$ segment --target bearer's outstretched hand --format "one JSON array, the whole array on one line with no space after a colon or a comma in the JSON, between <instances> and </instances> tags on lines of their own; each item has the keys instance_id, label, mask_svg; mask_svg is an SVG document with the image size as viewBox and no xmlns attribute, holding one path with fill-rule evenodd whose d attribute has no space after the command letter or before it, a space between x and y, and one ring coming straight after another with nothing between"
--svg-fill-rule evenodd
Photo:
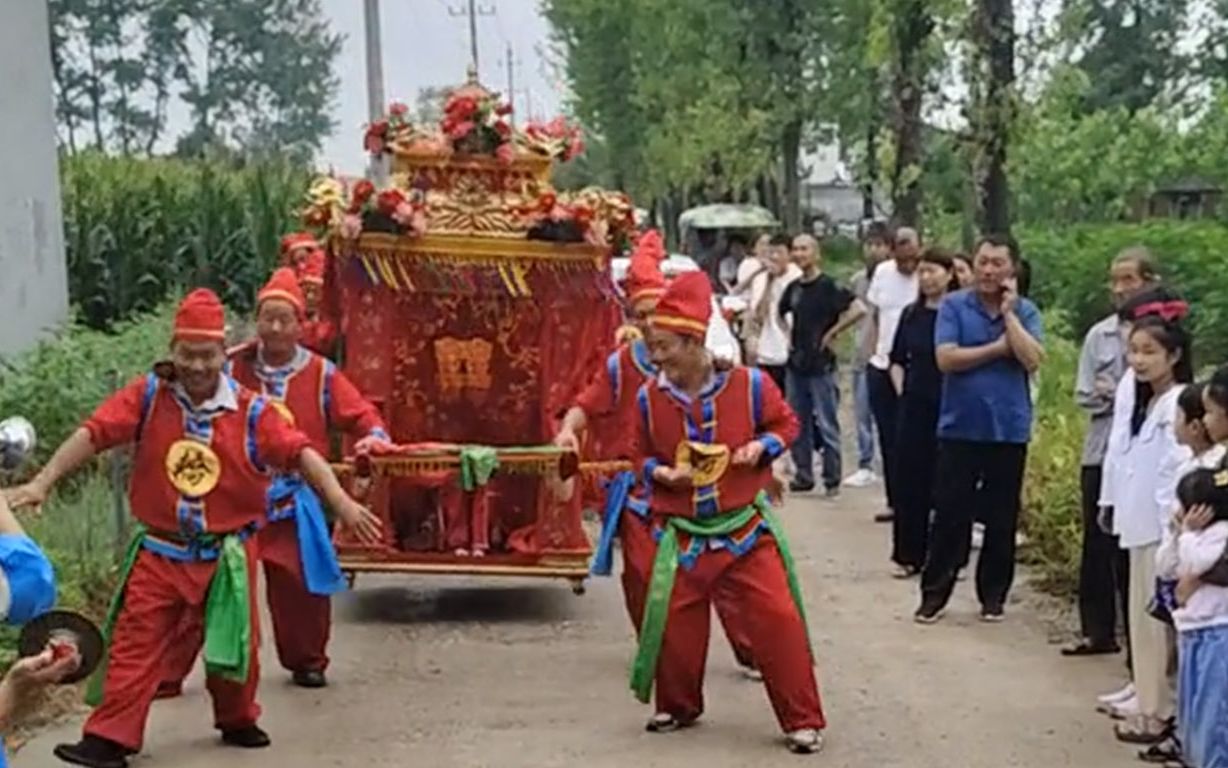
<instances>
[{"instance_id":1,"label":"bearer's outstretched hand","mask_svg":"<svg viewBox=\"0 0 1228 768\"><path fill-rule=\"evenodd\" d=\"M40 482L35 480L23 485L4 490L3 492L10 507L14 510L26 508L32 508L36 513L41 512L41 507L49 495L49 490Z\"/></svg>"},{"instance_id":2,"label":"bearer's outstretched hand","mask_svg":"<svg viewBox=\"0 0 1228 768\"><path fill-rule=\"evenodd\" d=\"M757 466L763 458L764 452L764 444L758 440L752 440L738 449L733 455L731 461L736 466Z\"/></svg>"},{"instance_id":3,"label":"bearer's outstretched hand","mask_svg":"<svg viewBox=\"0 0 1228 768\"><path fill-rule=\"evenodd\" d=\"M375 453L379 453L381 449L386 449L392 447L392 443L382 437L374 435L369 435L362 438L355 443L354 449L355 453L367 455Z\"/></svg>"},{"instance_id":4,"label":"bearer's outstretched hand","mask_svg":"<svg viewBox=\"0 0 1228 768\"><path fill-rule=\"evenodd\" d=\"M653 472L653 480L669 488L684 488L692 485L693 474L691 467L680 467L658 466Z\"/></svg>"},{"instance_id":5,"label":"bearer's outstretched hand","mask_svg":"<svg viewBox=\"0 0 1228 768\"><path fill-rule=\"evenodd\" d=\"M336 511L340 522L361 541L367 544L379 544L382 540L382 522L379 517L353 499L347 497L346 503Z\"/></svg>"}]
</instances>

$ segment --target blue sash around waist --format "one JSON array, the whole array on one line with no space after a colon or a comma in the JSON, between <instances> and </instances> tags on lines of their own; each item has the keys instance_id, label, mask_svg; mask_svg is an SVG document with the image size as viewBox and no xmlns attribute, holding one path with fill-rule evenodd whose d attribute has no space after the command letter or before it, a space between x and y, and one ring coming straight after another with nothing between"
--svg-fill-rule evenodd
<instances>
[{"instance_id":1,"label":"blue sash around waist","mask_svg":"<svg viewBox=\"0 0 1228 768\"><path fill-rule=\"evenodd\" d=\"M327 596L344 591L347 587L324 515L322 504L312 488L298 474L279 474L274 479L267 493L270 523L293 518L296 525L300 556L305 581L308 591L315 595Z\"/></svg>"}]
</instances>

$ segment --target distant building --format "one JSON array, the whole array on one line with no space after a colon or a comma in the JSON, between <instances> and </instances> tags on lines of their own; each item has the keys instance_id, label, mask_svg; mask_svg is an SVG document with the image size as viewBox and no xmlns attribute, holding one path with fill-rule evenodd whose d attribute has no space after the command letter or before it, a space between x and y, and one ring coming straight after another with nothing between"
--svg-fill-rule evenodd
<instances>
[{"instance_id":1,"label":"distant building","mask_svg":"<svg viewBox=\"0 0 1228 768\"><path fill-rule=\"evenodd\" d=\"M800 200L803 220L812 223L813 227L825 234L837 232L856 238L864 218L864 191L852 181L852 175L841 160L841 150L836 142L819 145L815 149L803 151L800 161L800 169L803 176L800 192ZM878 213L886 209L879 200L875 207Z\"/></svg>"},{"instance_id":2,"label":"distant building","mask_svg":"<svg viewBox=\"0 0 1228 768\"><path fill-rule=\"evenodd\" d=\"M1198 177L1189 177L1161 186L1147 200L1146 218L1205 219L1218 218L1223 212L1223 202L1224 188L1220 185Z\"/></svg>"},{"instance_id":3,"label":"distant building","mask_svg":"<svg viewBox=\"0 0 1228 768\"><path fill-rule=\"evenodd\" d=\"M58 167L47 4L44 0L21 0L6 2L0 30L0 156L0 250L0 356L22 351L66 319L68 307L67 280Z\"/></svg>"}]
</instances>

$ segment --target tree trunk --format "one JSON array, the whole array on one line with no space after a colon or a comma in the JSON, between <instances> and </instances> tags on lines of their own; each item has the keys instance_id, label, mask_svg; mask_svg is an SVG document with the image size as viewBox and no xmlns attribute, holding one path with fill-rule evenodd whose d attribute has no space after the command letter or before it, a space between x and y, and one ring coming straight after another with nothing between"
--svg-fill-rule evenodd
<instances>
[{"instance_id":1,"label":"tree trunk","mask_svg":"<svg viewBox=\"0 0 1228 768\"><path fill-rule=\"evenodd\" d=\"M1009 133L1013 118L1015 69L1014 64L1015 35L1013 6L1011 0L978 0L976 31L982 70L985 76L984 103L980 105L978 135L982 145L977 154L982 166L977 176L981 181L979 192L979 221L982 231L1009 234L1011 230L1009 181L1006 173Z\"/></svg>"},{"instance_id":2,"label":"tree trunk","mask_svg":"<svg viewBox=\"0 0 1228 768\"><path fill-rule=\"evenodd\" d=\"M867 93L868 100L866 138L866 161L865 182L862 187L863 193L863 218L867 220L877 219L876 193L879 179L878 141L881 124L880 101L878 97L879 90L879 78L875 68L869 66L866 70L868 92Z\"/></svg>"},{"instance_id":3,"label":"tree trunk","mask_svg":"<svg viewBox=\"0 0 1228 768\"><path fill-rule=\"evenodd\" d=\"M894 20L894 32L896 48L896 68L893 87L895 113L896 155L892 178L894 216L898 225L920 227L921 189L919 184L924 132L921 114L924 91L925 65L922 59L923 50L934 27L934 21L928 11L924 0L909 0L905 8Z\"/></svg>"},{"instance_id":4,"label":"tree trunk","mask_svg":"<svg viewBox=\"0 0 1228 768\"><path fill-rule=\"evenodd\" d=\"M799 160L802 128L800 117L787 122L782 133L781 146L783 160L782 169L784 188L783 215L785 228L790 231L798 231L801 221Z\"/></svg>"}]
</instances>

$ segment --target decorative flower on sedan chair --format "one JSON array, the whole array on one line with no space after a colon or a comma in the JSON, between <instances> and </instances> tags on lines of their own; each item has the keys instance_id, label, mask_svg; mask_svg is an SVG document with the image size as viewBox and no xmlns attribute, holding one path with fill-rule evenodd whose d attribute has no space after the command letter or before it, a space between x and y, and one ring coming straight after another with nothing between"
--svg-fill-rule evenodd
<instances>
[{"instance_id":1,"label":"decorative flower on sedan chair","mask_svg":"<svg viewBox=\"0 0 1228 768\"><path fill-rule=\"evenodd\" d=\"M414 129L409 117L409 108L402 102L392 102L389 107L386 117L376 120L368 125L364 135L364 149L371 154L382 154L388 151L389 146L398 139L409 136Z\"/></svg>"},{"instance_id":2,"label":"decorative flower on sedan chair","mask_svg":"<svg viewBox=\"0 0 1228 768\"><path fill-rule=\"evenodd\" d=\"M301 218L308 227L319 230L329 229L337 222L345 206L345 187L341 181L331 176L322 176L313 182L306 195L306 205L301 212Z\"/></svg>"},{"instance_id":3,"label":"decorative flower on sedan chair","mask_svg":"<svg viewBox=\"0 0 1228 768\"><path fill-rule=\"evenodd\" d=\"M582 131L579 127L568 124L564 118L558 117L546 123L534 121L525 126L518 139L521 145L532 152L565 162L570 160L583 153L585 148Z\"/></svg>"}]
</instances>

